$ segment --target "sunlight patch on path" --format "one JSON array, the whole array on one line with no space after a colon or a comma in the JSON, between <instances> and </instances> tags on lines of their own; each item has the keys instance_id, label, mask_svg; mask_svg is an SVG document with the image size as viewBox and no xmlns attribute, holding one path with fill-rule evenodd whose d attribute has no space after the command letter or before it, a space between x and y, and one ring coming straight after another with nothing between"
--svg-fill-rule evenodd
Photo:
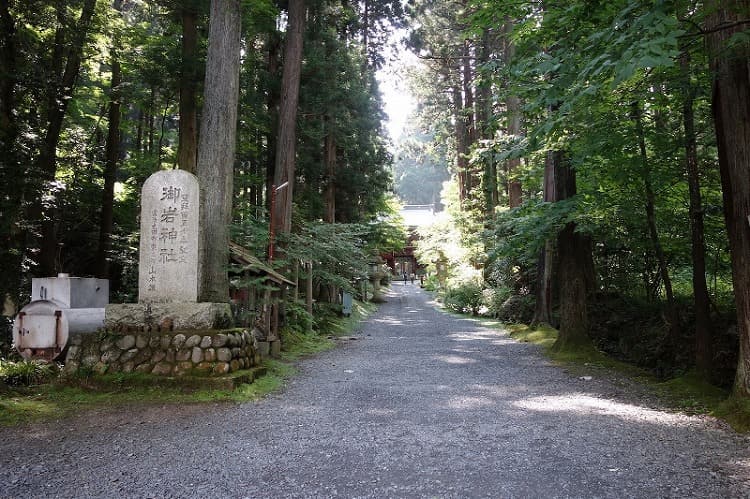
<instances>
[{"instance_id":1,"label":"sunlight patch on path","mask_svg":"<svg viewBox=\"0 0 750 499\"><path fill-rule=\"evenodd\" d=\"M568 412L583 415L590 415L613 416L629 422L643 422L666 425L687 426L690 420L686 415L668 413L646 408L582 394L570 394L568 395L536 397L515 402L516 407L539 412Z\"/></svg>"},{"instance_id":2,"label":"sunlight patch on path","mask_svg":"<svg viewBox=\"0 0 750 499\"><path fill-rule=\"evenodd\" d=\"M432 357L433 359L444 362L450 364L472 364L477 362L478 360L456 355L437 355Z\"/></svg>"}]
</instances>

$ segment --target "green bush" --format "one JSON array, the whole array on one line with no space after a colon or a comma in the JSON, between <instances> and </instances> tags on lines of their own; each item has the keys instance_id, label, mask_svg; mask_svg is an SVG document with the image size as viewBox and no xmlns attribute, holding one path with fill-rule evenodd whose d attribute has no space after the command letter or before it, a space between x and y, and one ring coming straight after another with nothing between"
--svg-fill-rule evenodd
<instances>
[{"instance_id":1,"label":"green bush","mask_svg":"<svg viewBox=\"0 0 750 499\"><path fill-rule=\"evenodd\" d=\"M0 381L9 386L29 386L43 383L50 380L59 374L59 369L57 365L53 363L44 363L36 361L22 361L18 362L4 361L0 360Z\"/></svg>"},{"instance_id":2,"label":"green bush","mask_svg":"<svg viewBox=\"0 0 750 499\"><path fill-rule=\"evenodd\" d=\"M428 291L438 291L440 287L438 279L436 275L432 274L433 275L426 276L424 280L424 289Z\"/></svg>"},{"instance_id":3,"label":"green bush","mask_svg":"<svg viewBox=\"0 0 750 499\"><path fill-rule=\"evenodd\" d=\"M502 286L495 288L485 288L482 292L482 302L484 315L487 315L493 317L499 317L503 309L503 305L511 295L511 290L506 287Z\"/></svg>"},{"instance_id":4,"label":"green bush","mask_svg":"<svg viewBox=\"0 0 750 499\"><path fill-rule=\"evenodd\" d=\"M483 305L483 288L477 281L468 281L460 284L447 290L444 297L444 305L450 310L460 313L469 313L473 315L478 315Z\"/></svg>"},{"instance_id":5,"label":"green bush","mask_svg":"<svg viewBox=\"0 0 750 499\"><path fill-rule=\"evenodd\" d=\"M305 305L292 301L288 301L286 304L286 316L287 326L292 329L299 332L307 332L313 329L313 317L308 312Z\"/></svg>"}]
</instances>

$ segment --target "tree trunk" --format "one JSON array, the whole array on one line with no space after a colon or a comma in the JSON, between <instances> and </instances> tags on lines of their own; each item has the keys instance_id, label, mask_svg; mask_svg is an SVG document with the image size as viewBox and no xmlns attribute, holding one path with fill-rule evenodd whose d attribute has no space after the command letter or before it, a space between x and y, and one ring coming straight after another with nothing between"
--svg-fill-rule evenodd
<instances>
[{"instance_id":1,"label":"tree trunk","mask_svg":"<svg viewBox=\"0 0 750 499\"><path fill-rule=\"evenodd\" d=\"M465 210L465 202L467 201L470 188L470 177L468 157L468 140L466 123L464 114L463 101L460 87L457 82L452 88L453 111L455 126L456 148L456 167L459 185L459 197L461 208Z\"/></svg>"},{"instance_id":2,"label":"tree trunk","mask_svg":"<svg viewBox=\"0 0 750 499\"><path fill-rule=\"evenodd\" d=\"M121 93L119 88L122 81L118 50L118 37L114 37L111 49L111 74L110 101L108 113L108 130L105 155L104 181L100 219L99 241L96 262L96 275L100 278L106 279L110 278L109 271L109 259L111 248L111 235L113 231L114 189L120 152ZM121 7L121 0L115 0L113 8L119 11Z\"/></svg>"},{"instance_id":3,"label":"tree trunk","mask_svg":"<svg viewBox=\"0 0 750 499\"><path fill-rule=\"evenodd\" d=\"M143 151L143 133L145 117L142 109L140 107L138 110L136 133L135 148L137 152L142 153Z\"/></svg>"},{"instance_id":4,"label":"tree trunk","mask_svg":"<svg viewBox=\"0 0 750 499\"><path fill-rule=\"evenodd\" d=\"M464 102L463 108L466 125L467 149L476 142L476 134L475 109L473 82L474 71L472 65L472 52L469 40L464 41L462 72L462 82Z\"/></svg>"},{"instance_id":5,"label":"tree trunk","mask_svg":"<svg viewBox=\"0 0 750 499\"><path fill-rule=\"evenodd\" d=\"M677 347L677 336L679 332L679 316L677 312L671 280L668 269L667 259L660 241L656 222L655 207L655 196L652 185L650 164L647 152L642 113L638 102L633 102L631 106L643 169L643 174L646 218L649 235L657 260L660 276L665 290L666 300L666 308L665 312L669 337L672 349Z\"/></svg>"},{"instance_id":6,"label":"tree trunk","mask_svg":"<svg viewBox=\"0 0 750 499\"><path fill-rule=\"evenodd\" d=\"M520 158L512 158L507 161L509 208L519 207L522 202L522 186L520 181L516 179L517 172L521 164ZM519 98L515 96L509 96L506 100L506 107L508 114L508 121L507 134L519 140L521 132L521 102Z\"/></svg>"},{"instance_id":7,"label":"tree trunk","mask_svg":"<svg viewBox=\"0 0 750 499\"><path fill-rule=\"evenodd\" d=\"M588 335L589 326L588 317L588 300L589 290L586 283L587 278L584 271L588 264L587 258L591 257L591 250L590 239L576 232L576 224L572 222L567 224L557 238L558 262L558 277L560 288L560 321L558 338L553 347L557 350L563 350L591 344Z\"/></svg>"},{"instance_id":8,"label":"tree trunk","mask_svg":"<svg viewBox=\"0 0 750 499\"><path fill-rule=\"evenodd\" d=\"M274 182L277 147L279 113L280 90L277 85L271 84L267 94L267 99L266 103L269 116L269 128L266 139L267 143L266 149L267 151L266 176L265 192L266 208L270 214L271 207L270 204L272 195L270 191ZM268 57L267 64L270 81L274 81L278 77L279 69L279 53L281 42L279 37L275 32L270 34L267 43L267 51Z\"/></svg>"},{"instance_id":9,"label":"tree trunk","mask_svg":"<svg viewBox=\"0 0 750 499\"><path fill-rule=\"evenodd\" d=\"M47 189L56 177L56 152L68 104L73 95L83 56L83 51L93 17L96 0L85 0L80 17L75 27L71 27L71 36L65 52L62 42L56 44L53 56L53 70L58 62L62 63L61 52L65 57L65 66L62 75L53 85L48 96L47 127L35 165L42 189ZM39 203L32 203L32 212L29 221L41 223L42 240L40 245L39 264L39 274L44 275L55 275L58 269L56 264L58 247L56 233L56 221L52 212L55 208L53 203L49 208L43 209ZM58 33L64 32L66 26L60 26ZM64 5L59 12L65 11Z\"/></svg>"},{"instance_id":10,"label":"tree trunk","mask_svg":"<svg viewBox=\"0 0 750 499\"><path fill-rule=\"evenodd\" d=\"M697 369L703 377L708 378L711 372L713 355L713 346L710 315L710 301L706 279L706 270L704 236L704 224L695 129L694 128L694 111L693 106L695 91L691 79L690 51L686 48L681 52L680 65L683 81L683 114L686 166L689 191L691 237L692 277L694 300L695 328L695 364Z\"/></svg>"},{"instance_id":11,"label":"tree trunk","mask_svg":"<svg viewBox=\"0 0 750 499\"><path fill-rule=\"evenodd\" d=\"M296 163L296 122L301 70L304 21L305 11L304 0L289 0L288 13L288 23L284 56L279 117L277 148L273 184L278 187L288 182L285 188L281 189L277 194L274 218L277 233L290 233L291 227L292 205Z\"/></svg>"},{"instance_id":12,"label":"tree trunk","mask_svg":"<svg viewBox=\"0 0 750 499\"><path fill-rule=\"evenodd\" d=\"M156 104L158 93L158 88L154 85L152 85L150 91L149 102L146 120L147 126L147 149L149 154L153 154L154 150L155 126Z\"/></svg>"},{"instance_id":13,"label":"tree trunk","mask_svg":"<svg viewBox=\"0 0 750 499\"><path fill-rule=\"evenodd\" d=\"M324 158L326 173L325 208L324 221L328 223L335 223L336 219L336 187L335 183L337 155L335 138L333 128L333 120L327 117L325 120L328 131L324 140Z\"/></svg>"},{"instance_id":14,"label":"tree trunk","mask_svg":"<svg viewBox=\"0 0 750 499\"><path fill-rule=\"evenodd\" d=\"M552 324L552 281L554 270L554 262L555 246L553 238L549 238L545 241L545 245L540 254L537 269L537 283L535 309L532 324ZM546 151L543 192L543 201L554 202L557 196L556 191L555 178L557 166L561 159L559 151Z\"/></svg>"},{"instance_id":15,"label":"tree trunk","mask_svg":"<svg viewBox=\"0 0 750 499\"><path fill-rule=\"evenodd\" d=\"M493 114L492 101L492 83L487 74L483 74L477 89L477 128L482 139L491 140L494 135L494 127L490 123L490 118ZM494 216L495 210L499 203L497 168L497 163L494 159L494 155L490 154L485 158L482 184L485 197L484 205L485 209L485 219L489 222ZM482 36L479 58L479 66L489 62L491 55L492 38L488 29L484 29Z\"/></svg>"},{"instance_id":16,"label":"tree trunk","mask_svg":"<svg viewBox=\"0 0 750 499\"><path fill-rule=\"evenodd\" d=\"M516 140L520 138L521 130L521 101L519 97L509 94L506 100L507 126L507 134ZM509 207L514 208L520 206L522 201L522 185L515 177L517 171L520 166L521 162L520 158L512 158L507 161ZM509 67L513 62L515 55L515 46L511 38L513 27L513 22L507 18L504 28L504 62Z\"/></svg>"},{"instance_id":17,"label":"tree trunk","mask_svg":"<svg viewBox=\"0 0 750 499\"><path fill-rule=\"evenodd\" d=\"M306 291L305 295L306 309L311 318L313 314L313 265L312 261L305 263L306 273ZM312 319L309 323L312 324Z\"/></svg>"},{"instance_id":18,"label":"tree trunk","mask_svg":"<svg viewBox=\"0 0 750 499\"><path fill-rule=\"evenodd\" d=\"M229 284L227 268L229 257L229 227L231 216L239 91L241 12L239 0L212 0L211 5L208 52L207 56L204 105L201 122L200 141L197 170L201 188L201 243L199 247L199 300L207 302L227 302L229 298Z\"/></svg>"},{"instance_id":19,"label":"tree trunk","mask_svg":"<svg viewBox=\"0 0 750 499\"><path fill-rule=\"evenodd\" d=\"M182 21L182 61L179 100L179 131L178 162L179 168L192 173L196 173L197 149L197 109L196 98L197 66L197 52L198 34L196 22L196 12L184 6L181 13Z\"/></svg>"},{"instance_id":20,"label":"tree trunk","mask_svg":"<svg viewBox=\"0 0 750 499\"><path fill-rule=\"evenodd\" d=\"M557 236L557 268L558 272L560 320L558 338L554 346L557 351L589 345L588 297L593 288L593 265L591 238L576 231L576 222L569 222ZM555 202L573 197L576 193L576 173L563 151L555 151Z\"/></svg>"},{"instance_id":21,"label":"tree trunk","mask_svg":"<svg viewBox=\"0 0 750 499\"><path fill-rule=\"evenodd\" d=\"M736 394L750 398L750 181L750 78L750 43L743 41L728 48L726 42L736 33L744 31L748 29L747 14L750 9L750 0L712 0L705 5L709 14L706 24L711 66L714 78L713 84L712 107L716 127L717 143L724 201L724 209L730 247L740 349L734 388Z\"/></svg>"}]
</instances>

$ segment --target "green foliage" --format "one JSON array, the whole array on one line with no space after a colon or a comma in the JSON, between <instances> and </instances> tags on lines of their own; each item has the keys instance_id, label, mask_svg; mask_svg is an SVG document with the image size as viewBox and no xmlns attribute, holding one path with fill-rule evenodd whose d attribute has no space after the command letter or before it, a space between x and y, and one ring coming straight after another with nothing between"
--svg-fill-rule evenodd
<instances>
[{"instance_id":1,"label":"green foliage","mask_svg":"<svg viewBox=\"0 0 750 499\"><path fill-rule=\"evenodd\" d=\"M17 362L0 360L0 382L8 386L27 386L36 385L47 382L55 378L59 373L59 367L53 363L45 363L37 361L21 361Z\"/></svg>"},{"instance_id":2,"label":"green foliage","mask_svg":"<svg viewBox=\"0 0 750 499\"><path fill-rule=\"evenodd\" d=\"M469 313L472 315L478 315L481 307L483 306L483 289L481 283L474 281L466 281L454 287L449 287L444 294L443 299L444 306L453 312L462 313Z\"/></svg>"},{"instance_id":3,"label":"green foliage","mask_svg":"<svg viewBox=\"0 0 750 499\"><path fill-rule=\"evenodd\" d=\"M366 277L368 257L366 250L366 237L369 231L369 227L355 224L331 224L319 222L315 222L303 225L299 231L290 235L286 245L286 258L290 260L313 261L313 273L316 280L342 288L351 292L356 292L353 283L358 280Z\"/></svg>"},{"instance_id":4,"label":"green foliage","mask_svg":"<svg viewBox=\"0 0 750 499\"><path fill-rule=\"evenodd\" d=\"M313 324L317 316L309 314L306 308L303 304L291 300L286 303L286 321L288 325L288 330L284 332L282 336L284 337L286 343L288 335L293 333L297 334L309 332L313 330Z\"/></svg>"}]
</instances>

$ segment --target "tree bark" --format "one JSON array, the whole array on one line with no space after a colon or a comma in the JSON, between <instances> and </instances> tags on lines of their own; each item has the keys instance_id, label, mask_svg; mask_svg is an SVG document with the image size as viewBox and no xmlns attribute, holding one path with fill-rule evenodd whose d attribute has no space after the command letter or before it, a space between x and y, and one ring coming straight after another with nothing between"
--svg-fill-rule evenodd
<instances>
[{"instance_id":1,"label":"tree bark","mask_svg":"<svg viewBox=\"0 0 750 499\"><path fill-rule=\"evenodd\" d=\"M122 78L118 50L118 37L114 37L111 49L111 72L110 101L108 113L108 130L105 155L104 181L100 219L99 241L96 262L96 275L100 278L106 279L110 278L109 265L109 259L111 248L111 235L113 231L114 189L120 153L121 92L119 88L122 82ZM121 9L122 0L115 0L113 8L118 11Z\"/></svg>"},{"instance_id":2,"label":"tree bark","mask_svg":"<svg viewBox=\"0 0 750 499\"><path fill-rule=\"evenodd\" d=\"M468 157L468 136L460 85L457 82L452 88L453 111L455 126L456 150L456 168L459 185L459 198L462 210L464 209L470 190L470 177Z\"/></svg>"},{"instance_id":3,"label":"tree bark","mask_svg":"<svg viewBox=\"0 0 750 499\"><path fill-rule=\"evenodd\" d=\"M592 246L590 237L576 231L576 222L569 222L557 236L557 268L558 272L560 320L558 338L553 348L562 350L590 345L588 313L588 298L593 288L593 267ZM575 172L564 152L555 150L555 202L573 197L576 193L576 177Z\"/></svg>"},{"instance_id":4,"label":"tree bark","mask_svg":"<svg viewBox=\"0 0 750 499\"><path fill-rule=\"evenodd\" d=\"M704 224L697 151L696 136L694 125L694 111L693 107L695 92L691 79L691 63L688 49L684 48L679 59L683 82L683 117L686 165L689 193L691 238L692 272L692 278L694 301L695 327L695 362L696 368L704 378L708 378L711 372L713 355L713 346L710 316L710 301L706 279L706 266L704 236Z\"/></svg>"},{"instance_id":5,"label":"tree bark","mask_svg":"<svg viewBox=\"0 0 750 499\"><path fill-rule=\"evenodd\" d=\"M554 346L557 350L574 348L590 344L588 313L588 297L590 290L587 285L585 271L588 265L591 254L590 238L576 232L576 224L572 222L566 225L557 238L558 262L558 275L560 286L560 321L558 337Z\"/></svg>"},{"instance_id":6,"label":"tree bark","mask_svg":"<svg viewBox=\"0 0 750 499\"><path fill-rule=\"evenodd\" d=\"M750 397L750 181L750 78L750 43L745 41L728 48L726 43L734 34L748 29L747 15L750 10L750 0L712 0L706 4L708 15L706 24L710 61L713 77L712 107L716 129L719 164L723 190L724 210L729 239L737 317L737 328L740 340L739 356L734 388L736 394L743 397Z\"/></svg>"},{"instance_id":7,"label":"tree bark","mask_svg":"<svg viewBox=\"0 0 750 499\"><path fill-rule=\"evenodd\" d=\"M468 39L464 41L462 72L462 80L464 103L463 107L466 125L467 148L470 148L476 141L475 101L474 96L473 82L474 70L472 66L472 48Z\"/></svg>"},{"instance_id":8,"label":"tree bark","mask_svg":"<svg viewBox=\"0 0 750 499\"><path fill-rule=\"evenodd\" d=\"M156 103L159 90L155 85L152 85L150 89L149 102L146 119L147 133L146 135L147 139L147 150L150 155L154 153L155 123L156 109Z\"/></svg>"},{"instance_id":9,"label":"tree bark","mask_svg":"<svg viewBox=\"0 0 750 499\"><path fill-rule=\"evenodd\" d=\"M178 162L179 168L192 173L196 173L197 151L197 105L196 100L197 62L197 54L198 34L196 21L197 17L196 12L184 6L181 11L182 25L182 61L179 98L179 131Z\"/></svg>"},{"instance_id":10,"label":"tree bark","mask_svg":"<svg viewBox=\"0 0 750 499\"><path fill-rule=\"evenodd\" d=\"M240 0L212 0L211 5L205 87L205 101L202 115L197 169L201 190L201 242L199 246L199 300L207 302L227 302L229 298L229 284L227 268L229 257L229 226L231 219L233 188L233 175L236 141L239 90L241 19Z\"/></svg>"},{"instance_id":11,"label":"tree bark","mask_svg":"<svg viewBox=\"0 0 750 499\"><path fill-rule=\"evenodd\" d=\"M142 109L139 107L138 112L136 130L135 147L136 151L143 154L143 133L145 118L145 116Z\"/></svg>"},{"instance_id":12,"label":"tree bark","mask_svg":"<svg viewBox=\"0 0 750 499\"><path fill-rule=\"evenodd\" d=\"M289 233L291 229L292 206L296 163L296 122L301 72L303 36L305 8L304 0L289 0L288 23L284 53L284 59L279 116L278 137L273 184L278 187L288 182L285 188L281 189L277 194L274 218L276 233Z\"/></svg>"},{"instance_id":13,"label":"tree bark","mask_svg":"<svg viewBox=\"0 0 750 499\"><path fill-rule=\"evenodd\" d=\"M555 258L555 243L552 238L548 238L540 254L537 269L537 280L535 308L532 324L552 324L552 286ZM547 202L554 202L556 198L555 172L561 159L559 151L546 151L543 192L543 200Z\"/></svg>"},{"instance_id":14,"label":"tree bark","mask_svg":"<svg viewBox=\"0 0 750 499\"><path fill-rule=\"evenodd\" d=\"M490 124L493 113L492 98L492 84L490 79L483 74L477 89L477 127L480 137L485 140L491 140L494 135L495 127ZM485 220L490 221L494 216L495 210L499 203L497 168L497 163L494 159L494 155L490 154L485 158L482 183L485 199L484 203L485 211ZM488 29L483 30L479 58L479 65L489 62L491 55L491 47L493 39Z\"/></svg>"},{"instance_id":15,"label":"tree bark","mask_svg":"<svg viewBox=\"0 0 750 499\"><path fill-rule=\"evenodd\" d=\"M266 137L267 143L266 149L267 153L265 194L266 208L270 214L271 189L274 181L277 147L277 138L279 134L279 129L278 125L279 117L279 112L280 90L278 85L274 84L279 72L279 61L280 39L275 32L270 34L267 43L267 50L268 58L267 63L269 78L272 83L269 88L266 101L269 118L269 129Z\"/></svg>"},{"instance_id":16,"label":"tree bark","mask_svg":"<svg viewBox=\"0 0 750 499\"><path fill-rule=\"evenodd\" d=\"M521 101L519 97L509 93L506 99L507 127L507 135L516 139L520 137L521 131ZM507 161L508 187L509 207L514 208L520 206L522 201L522 185L515 177L517 171L520 166L521 162L520 158L512 158ZM515 46L511 38L513 27L513 21L507 18L504 28L504 62L509 67L512 63L515 56Z\"/></svg>"},{"instance_id":17,"label":"tree bark","mask_svg":"<svg viewBox=\"0 0 750 499\"><path fill-rule=\"evenodd\" d=\"M325 120L328 131L324 140L324 159L326 171L325 204L325 208L324 221L328 223L335 223L336 219L336 188L335 181L337 156L336 143L333 129L333 120L328 117Z\"/></svg>"}]
</instances>

